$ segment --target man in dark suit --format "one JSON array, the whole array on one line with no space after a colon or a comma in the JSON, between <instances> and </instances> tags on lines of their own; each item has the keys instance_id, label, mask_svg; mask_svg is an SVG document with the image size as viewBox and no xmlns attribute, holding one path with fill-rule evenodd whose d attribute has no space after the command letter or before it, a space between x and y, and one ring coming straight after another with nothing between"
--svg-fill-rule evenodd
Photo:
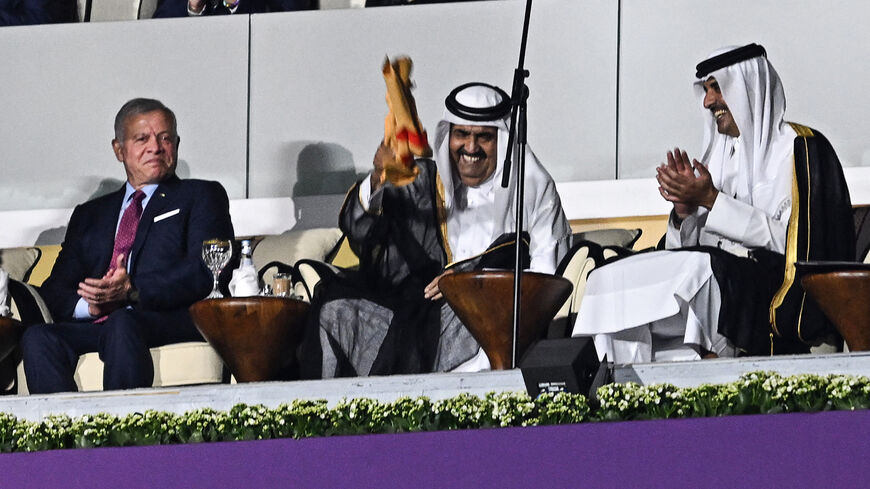
<instances>
[{"instance_id":1,"label":"man in dark suit","mask_svg":"<svg viewBox=\"0 0 870 489\"><path fill-rule=\"evenodd\" d=\"M313 8L314 4L313 0L160 0L152 18L197 16L208 15L247 14L257 13L304 10Z\"/></svg>"},{"instance_id":2,"label":"man in dark suit","mask_svg":"<svg viewBox=\"0 0 870 489\"><path fill-rule=\"evenodd\" d=\"M226 192L218 182L177 178L176 173L178 139L175 115L158 100L134 98L122 107L115 119L115 139L111 142L116 156L124 166L128 180L120 190L77 206L71 217L60 254L49 277L42 286L41 292L56 322L31 326L25 331L21 344L28 387L33 394L77 390L73 377L79 354L97 351L104 364L104 390L151 386L153 379L153 365L148 348L171 343L202 340L188 313L188 307L208 294L213 280L201 260L202 241L212 238L232 239L234 235Z\"/></svg>"}]
</instances>

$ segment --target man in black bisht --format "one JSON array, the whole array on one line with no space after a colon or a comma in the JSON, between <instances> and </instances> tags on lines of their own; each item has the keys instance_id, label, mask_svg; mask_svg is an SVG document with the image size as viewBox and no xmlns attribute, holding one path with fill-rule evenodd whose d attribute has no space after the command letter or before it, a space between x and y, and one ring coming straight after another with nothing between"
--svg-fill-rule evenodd
<instances>
[{"instance_id":1,"label":"man in black bisht","mask_svg":"<svg viewBox=\"0 0 870 489\"><path fill-rule=\"evenodd\" d=\"M374 158L374 171L350 189L338 220L360 262L359 272L326 273L314 292L308 327L300 352L301 375L306 378L422 373L436 371L474 371L489 368L489 362L472 336L442 297L438 283L443 274L472 269L512 269L515 258L515 219L517 152L513 152L512 174L507 188L500 186L509 133L509 96L498 88L482 83L471 83L455 88L445 101L445 112L435 131L434 159L420 158L414 162L419 172L412 183L401 186L381 180L379 169L395 158L382 144ZM524 226L526 269L552 274L566 252L570 232L553 179L527 145L525 159Z\"/></svg>"},{"instance_id":2,"label":"man in black bisht","mask_svg":"<svg viewBox=\"0 0 870 489\"><path fill-rule=\"evenodd\" d=\"M855 260L855 242L850 199L840 164L830 143L818 131L784 120L785 99L781 81L760 45L722 48L697 66L695 88L706 114L704 152L699 163L677 147L657 170L660 194L673 205L666 240L666 251L636 255L600 268L591 274L573 336L594 335L599 355L618 363L695 359L700 357L809 352L809 347L837 332L802 289L795 272L796 261Z\"/></svg>"}]
</instances>

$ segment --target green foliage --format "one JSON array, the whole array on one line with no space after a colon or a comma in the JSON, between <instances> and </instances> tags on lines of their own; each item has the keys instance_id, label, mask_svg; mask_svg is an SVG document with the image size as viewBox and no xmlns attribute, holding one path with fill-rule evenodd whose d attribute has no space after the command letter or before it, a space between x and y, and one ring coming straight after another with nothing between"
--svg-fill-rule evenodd
<instances>
[{"instance_id":1,"label":"green foliage","mask_svg":"<svg viewBox=\"0 0 870 489\"><path fill-rule=\"evenodd\" d=\"M227 414L210 408L204 408L187 412L185 416L167 418L167 427L175 433L171 442L186 443L193 443L223 441L227 439L223 435L228 431Z\"/></svg>"},{"instance_id":2,"label":"green foliage","mask_svg":"<svg viewBox=\"0 0 870 489\"><path fill-rule=\"evenodd\" d=\"M18 424L17 419L13 415L6 413L0 413L0 452L5 453L13 451L16 447L17 436L16 431Z\"/></svg>"},{"instance_id":3,"label":"green foliage","mask_svg":"<svg viewBox=\"0 0 870 489\"><path fill-rule=\"evenodd\" d=\"M681 389L669 384L662 384L643 386L632 383L625 384L611 384L600 387L597 392L600 404L597 415L599 419L607 421L616 420L651 419L661 419L685 417L691 413L691 404L692 400L688 395L692 389Z\"/></svg>"},{"instance_id":4,"label":"green foliage","mask_svg":"<svg viewBox=\"0 0 870 489\"><path fill-rule=\"evenodd\" d=\"M113 438L118 446L163 444L180 443L177 432L177 416L171 413L148 410L143 413L132 413L118 421ZM189 413L193 417L196 411Z\"/></svg>"},{"instance_id":5,"label":"green foliage","mask_svg":"<svg viewBox=\"0 0 870 489\"><path fill-rule=\"evenodd\" d=\"M385 431L385 422L389 417L389 406L376 400L365 398L342 400L330 412L331 426L327 427L326 435L348 434L360 434L381 433Z\"/></svg>"},{"instance_id":6,"label":"green foliage","mask_svg":"<svg viewBox=\"0 0 870 489\"><path fill-rule=\"evenodd\" d=\"M53 449L72 448L74 439L73 422L69 416L63 415L50 415L40 422L24 422L16 429L15 434L17 441L16 445L19 450L28 452Z\"/></svg>"},{"instance_id":7,"label":"green foliage","mask_svg":"<svg viewBox=\"0 0 870 489\"><path fill-rule=\"evenodd\" d=\"M274 433L276 437L285 438L285 437L300 438L319 436L324 436L331 425L330 411L325 400L296 400L289 404L279 405L274 411L276 424Z\"/></svg>"},{"instance_id":8,"label":"green foliage","mask_svg":"<svg viewBox=\"0 0 870 489\"><path fill-rule=\"evenodd\" d=\"M538 417L538 425L571 424L584 422L590 420L590 406L588 401L585 396L561 392L559 393L549 393L541 394L535 401Z\"/></svg>"},{"instance_id":9,"label":"green foliage","mask_svg":"<svg viewBox=\"0 0 870 489\"><path fill-rule=\"evenodd\" d=\"M104 446L112 446L117 444L113 442L114 427L118 420L116 416L103 413L93 415L85 415L80 418L73 420L69 428L71 438L72 446L78 448L92 448Z\"/></svg>"},{"instance_id":10,"label":"green foliage","mask_svg":"<svg viewBox=\"0 0 870 489\"><path fill-rule=\"evenodd\" d=\"M244 440L258 440L275 438L276 424L277 417L273 411L262 405L256 405L250 406L242 404L238 404L222 417L225 428L218 427L219 436L223 441Z\"/></svg>"},{"instance_id":11,"label":"green foliage","mask_svg":"<svg viewBox=\"0 0 870 489\"><path fill-rule=\"evenodd\" d=\"M668 384L641 386L634 384L614 384L602 386L597 392L601 405L595 416L598 420L658 419L662 418L718 416L748 414L764 414L864 409L870 408L870 378L838 375L817 375L807 374L784 377L772 372L752 372L743 375L735 382L717 385L706 384L697 387L680 389Z\"/></svg>"},{"instance_id":12,"label":"green foliage","mask_svg":"<svg viewBox=\"0 0 870 489\"><path fill-rule=\"evenodd\" d=\"M430 431L439 429L436 424L433 414L431 400L427 397L420 397L416 398L402 397L393 402L388 418L385 421L385 428L384 432L405 432Z\"/></svg>"},{"instance_id":13,"label":"green foliage","mask_svg":"<svg viewBox=\"0 0 870 489\"><path fill-rule=\"evenodd\" d=\"M381 433L387 433L563 424L597 421L615 421L754 414L870 409L870 378L838 375L801 375L785 377L769 372L751 372L732 383L716 385L707 384L691 388L679 388L669 384L643 386L631 383L605 385L598 389L598 404L592 406L582 394L546 393L533 400L524 392L489 393L482 397L463 394L452 398L433 401L426 397L402 398L390 403L364 398L343 400L330 409L324 400L297 400L271 409L262 405L237 405L225 412L204 408L178 415L164 412L148 411L120 417L108 414L86 415L75 419L62 415L52 415L39 422L20 421L11 415L0 413L0 452L31 451L67 448L164 444Z\"/></svg>"}]
</instances>

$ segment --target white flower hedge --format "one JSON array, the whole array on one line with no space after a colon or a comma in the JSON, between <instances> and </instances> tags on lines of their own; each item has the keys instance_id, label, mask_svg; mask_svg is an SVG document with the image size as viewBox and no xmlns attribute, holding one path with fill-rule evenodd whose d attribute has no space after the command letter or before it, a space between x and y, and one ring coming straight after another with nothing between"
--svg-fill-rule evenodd
<instances>
[{"instance_id":1,"label":"white flower hedge","mask_svg":"<svg viewBox=\"0 0 870 489\"><path fill-rule=\"evenodd\" d=\"M490 393L482 397L467 395L436 401L424 397L399 399L389 404L366 398L345 400L330 409L324 401L296 401L273 408L240 404L225 412L205 408L179 415L155 411L119 416L104 414L87 415L74 419L64 415L50 416L36 423L0 413L0 452L33 451L64 448L169 444L341 435L564 424L586 422L716 416L748 414L870 409L870 378L838 375L802 375L787 377L767 372L752 372L731 383L680 389L670 384L643 386L635 384L609 384L597 389L597 401L578 394L546 394L532 400L525 392Z\"/></svg>"}]
</instances>

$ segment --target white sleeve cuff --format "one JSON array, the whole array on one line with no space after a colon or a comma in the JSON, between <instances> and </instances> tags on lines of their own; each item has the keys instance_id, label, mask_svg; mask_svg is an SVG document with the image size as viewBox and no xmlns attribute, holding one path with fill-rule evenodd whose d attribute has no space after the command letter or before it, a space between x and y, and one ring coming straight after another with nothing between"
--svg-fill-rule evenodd
<instances>
[{"instance_id":1,"label":"white sleeve cuff","mask_svg":"<svg viewBox=\"0 0 870 489\"><path fill-rule=\"evenodd\" d=\"M678 227L676 223L676 213L672 210L669 216L665 240L665 249L672 249L690 246L694 246L699 244L700 230L705 224L707 212L705 208L700 208L683 219Z\"/></svg>"},{"instance_id":2,"label":"white sleeve cuff","mask_svg":"<svg viewBox=\"0 0 870 489\"><path fill-rule=\"evenodd\" d=\"M90 314L88 310L88 305L86 301L81 297L76 304L73 316L76 319L95 319L95 317Z\"/></svg>"},{"instance_id":3,"label":"white sleeve cuff","mask_svg":"<svg viewBox=\"0 0 870 489\"><path fill-rule=\"evenodd\" d=\"M370 181L371 173L369 176L362 181L359 186L359 191L358 191L360 203L365 211L375 210L374 211L380 210L381 206L384 186L382 186L372 194L371 188L371 179Z\"/></svg>"}]
</instances>

